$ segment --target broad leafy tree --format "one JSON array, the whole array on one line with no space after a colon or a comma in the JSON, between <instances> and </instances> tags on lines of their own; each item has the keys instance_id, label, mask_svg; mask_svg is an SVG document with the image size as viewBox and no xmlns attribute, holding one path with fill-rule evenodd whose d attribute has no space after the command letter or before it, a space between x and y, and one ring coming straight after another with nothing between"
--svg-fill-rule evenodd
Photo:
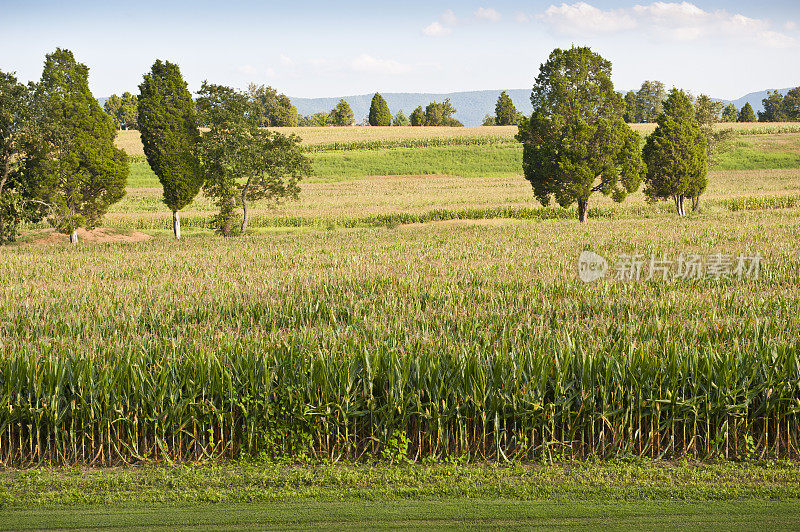
<instances>
[{"instance_id":1,"label":"broad leafy tree","mask_svg":"<svg viewBox=\"0 0 800 532\"><path fill-rule=\"evenodd\" d=\"M517 124L519 120L520 115L506 91L502 91L497 101L495 111L495 125L504 126Z\"/></svg>"},{"instance_id":2,"label":"broad leafy tree","mask_svg":"<svg viewBox=\"0 0 800 532\"><path fill-rule=\"evenodd\" d=\"M322 127L326 126L331 125L330 120L330 115L323 111L308 116L304 116L299 119L298 125L301 127Z\"/></svg>"},{"instance_id":3,"label":"broad leafy tree","mask_svg":"<svg viewBox=\"0 0 800 532\"><path fill-rule=\"evenodd\" d=\"M458 111L453 106L448 98L443 102L432 101L425 109L425 126L439 126L460 127L464 125L452 116Z\"/></svg>"},{"instance_id":4,"label":"broad leafy tree","mask_svg":"<svg viewBox=\"0 0 800 532\"><path fill-rule=\"evenodd\" d=\"M249 220L249 202L266 199L277 202L285 198L296 198L299 193L298 181L310 172L310 161L300 152L300 138L294 135L287 136L271 131L259 128L248 96L231 88L203 82L197 102L198 109L210 130L203 135L200 145L201 162L205 179L204 190L207 195L215 199L220 210L215 220L218 232L226 236L233 234L238 206L242 206L241 232L246 231Z\"/></svg>"},{"instance_id":5,"label":"broad leafy tree","mask_svg":"<svg viewBox=\"0 0 800 532\"><path fill-rule=\"evenodd\" d=\"M422 106L418 106L411 114L410 119L411 126L422 126L426 125L425 120L425 113Z\"/></svg>"},{"instance_id":6,"label":"broad leafy tree","mask_svg":"<svg viewBox=\"0 0 800 532\"><path fill-rule=\"evenodd\" d=\"M32 104L30 88L18 82L14 74L0 71L0 244L16 241L19 224L23 221L34 221L41 217L41 205L35 200L35 183L30 182L24 169L24 162L28 157L29 152L36 151L39 137L34 130L36 121Z\"/></svg>"},{"instance_id":7,"label":"broad leafy tree","mask_svg":"<svg viewBox=\"0 0 800 532\"><path fill-rule=\"evenodd\" d=\"M138 97L128 92L124 92L121 99L121 106L120 119L121 125L123 130L134 129L138 129Z\"/></svg>"},{"instance_id":8,"label":"broad leafy tree","mask_svg":"<svg viewBox=\"0 0 800 532\"><path fill-rule=\"evenodd\" d=\"M277 93L277 90L269 86L250 84L248 88L248 96L252 104L258 125L261 127L294 127L298 125L299 117L297 110L286 95Z\"/></svg>"},{"instance_id":9,"label":"broad leafy tree","mask_svg":"<svg viewBox=\"0 0 800 532\"><path fill-rule=\"evenodd\" d=\"M690 97L681 90L673 89L664 104L664 109L658 120L656 129L647 139L643 153L647 168L645 193L650 201L672 198L679 216L685 216L684 199L699 197L707 186L707 151L706 138L699 123L696 118Z\"/></svg>"},{"instance_id":10,"label":"broad leafy tree","mask_svg":"<svg viewBox=\"0 0 800 532\"><path fill-rule=\"evenodd\" d=\"M53 53L47 55L41 79L34 94L35 103L42 118L36 133L41 134L42 148L26 160L27 168L38 182L42 202L48 204L50 221L58 231L69 234L71 243L77 243L77 228L95 228L109 207L124 196L129 169L125 152L113 146L116 130L113 121L100 107L88 88L88 66L77 62L69 50L59 48Z\"/></svg>"},{"instance_id":11,"label":"broad leafy tree","mask_svg":"<svg viewBox=\"0 0 800 532\"><path fill-rule=\"evenodd\" d=\"M663 101L666 95L663 82L658 81L644 81L636 95L636 114L637 122L654 122L661 113Z\"/></svg>"},{"instance_id":12,"label":"broad leafy tree","mask_svg":"<svg viewBox=\"0 0 800 532\"><path fill-rule=\"evenodd\" d=\"M722 116L721 118L723 122L737 122L739 112L734 103L730 103L726 105L722 112Z\"/></svg>"},{"instance_id":13,"label":"broad leafy tree","mask_svg":"<svg viewBox=\"0 0 800 532\"><path fill-rule=\"evenodd\" d=\"M740 110L737 118L737 122L756 122L757 118L752 107L748 101Z\"/></svg>"},{"instance_id":14,"label":"broad leafy tree","mask_svg":"<svg viewBox=\"0 0 800 532\"><path fill-rule=\"evenodd\" d=\"M632 91L628 91L624 98L624 105L625 109L624 113L623 118L626 123L635 123L640 121L639 115L637 112L637 97L636 92Z\"/></svg>"},{"instance_id":15,"label":"broad leafy tree","mask_svg":"<svg viewBox=\"0 0 800 532\"><path fill-rule=\"evenodd\" d=\"M405 114L401 108L393 119L392 124L394 126L409 126L410 124L408 117Z\"/></svg>"},{"instance_id":16,"label":"broad leafy tree","mask_svg":"<svg viewBox=\"0 0 800 532\"><path fill-rule=\"evenodd\" d=\"M718 122L724 103L719 101L715 101L707 95L701 94L694 103L695 115L700 124L711 126L717 122Z\"/></svg>"},{"instance_id":17,"label":"broad leafy tree","mask_svg":"<svg viewBox=\"0 0 800 532\"><path fill-rule=\"evenodd\" d=\"M387 126L391 125L392 117L388 105L385 100L379 93L375 93L372 99L368 117L370 126Z\"/></svg>"},{"instance_id":18,"label":"broad leafy tree","mask_svg":"<svg viewBox=\"0 0 800 532\"><path fill-rule=\"evenodd\" d=\"M118 129L122 128L121 118L122 100L119 95L113 94L107 98L104 104L104 109L111 117L114 123Z\"/></svg>"},{"instance_id":19,"label":"broad leafy tree","mask_svg":"<svg viewBox=\"0 0 800 532\"><path fill-rule=\"evenodd\" d=\"M730 128L722 129L716 129L715 126L718 120L724 103L711 99L708 95L701 94L694 103L694 111L696 119L706 140L707 156L707 165L712 165L718 163L720 159L720 154L729 148L729 142L734 132ZM700 210L700 195L686 194L692 201L692 209L695 213ZM705 190L705 185L698 191L701 193ZM736 112L735 105L732 113Z\"/></svg>"},{"instance_id":20,"label":"broad leafy tree","mask_svg":"<svg viewBox=\"0 0 800 532\"><path fill-rule=\"evenodd\" d=\"M351 126L354 122L354 114L350 105L343 99L340 100L328 116L328 120L332 126Z\"/></svg>"},{"instance_id":21,"label":"broad leafy tree","mask_svg":"<svg viewBox=\"0 0 800 532\"><path fill-rule=\"evenodd\" d=\"M138 116L137 105L137 97L129 92L125 92L122 96L112 95L108 98L104 104L104 109L111 117L117 128L122 130L137 129L137 120Z\"/></svg>"},{"instance_id":22,"label":"broad leafy tree","mask_svg":"<svg viewBox=\"0 0 800 532\"><path fill-rule=\"evenodd\" d=\"M483 119L481 125L484 126L495 126L496 124L496 117L489 114L486 114Z\"/></svg>"},{"instance_id":23,"label":"broad leafy tree","mask_svg":"<svg viewBox=\"0 0 800 532\"><path fill-rule=\"evenodd\" d=\"M586 47L574 47L567 50L556 49L551 53L547 62L542 65L531 95L533 110L530 120L520 124L517 139L524 144L523 167L525 178L531 183L537 199L546 206L554 199L563 208L577 202L579 221L586 222L589 197L596 192L611 196L615 201L620 201L638 188L645 171L640 152L639 137L622 119L623 103L619 94L615 92L611 78L611 63Z\"/></svg>"},{"instance_id":24,"label":"broad leafy tree","mask_svg":"<svg viewBox=\"0 0 800 532\"><path fill-rule=\"evenodd\" d=\"M139 87L140 93L138 100L138 122L145 154L151 168L162 184L164 202L173 213L173 226L175 238L181 239L179 212L193 201L204 182L197 153L200 136L197 126L197 116L194 102L177 64L158 60L152 66L151 71L145 74Z\"/></svg>"},{"instance_id":25,"label":"broad leafy tree","mask_svg":"<svg viewBox=\"0 0 800 532\"><path fill-rule=\"evenodd\" d=\"M758 112L758 122L782 122L787 121L787 117L784 111L784 99L780 92L776 91L769 91L766 98L762 100L764 110Z\"/></svg>"},{"instance_id":26,"label":"broad leafy tree","mask_svg":"<svg viewBox=\"0 0 800 532\"><path fill-rule=\"evenodd\" d=\"M790 90L783 99L783 110L786 120L795 122L800 120L800 87L797 87Z\"/></svg>"}]
</instances>

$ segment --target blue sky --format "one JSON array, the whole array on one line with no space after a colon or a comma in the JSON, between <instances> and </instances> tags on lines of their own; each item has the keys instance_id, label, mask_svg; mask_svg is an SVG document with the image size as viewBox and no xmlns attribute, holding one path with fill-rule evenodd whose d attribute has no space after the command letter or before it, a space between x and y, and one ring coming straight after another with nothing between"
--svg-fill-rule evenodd
<instances>
[{"instance_id":1,"label":"blue sky","mask_svg":"<svg viewBox=\"0 0 800 532\"><path fill-rule=\"evenodd\" d=\"M660 79L667 84L729 100L757 90L800 85L800 1L737 1L651 2L647 0L566 2L494 0L449 2L412 0L401 2L257 1L231 0L227 2L147 0L121 3L77 0L72 2L0 0L0 71L16 71L22 80L38 79L45 54L59 46L71 49L79 60L90 67L90 86L97 97L136 89L139 82L156 57L179 63L192 91L204 80L245 88L249 82L269 84L294 97L314 97L383 92L432 92L531 87L540 65L553 48L587 44L613 62L615 87L622 89L637 88L644 79Z\"/></svg>"}]
</instances>

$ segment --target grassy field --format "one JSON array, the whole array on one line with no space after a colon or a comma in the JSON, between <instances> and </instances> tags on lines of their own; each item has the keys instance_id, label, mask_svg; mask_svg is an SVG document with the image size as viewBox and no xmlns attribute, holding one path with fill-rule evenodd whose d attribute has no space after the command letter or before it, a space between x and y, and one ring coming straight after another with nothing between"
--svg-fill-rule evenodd
<instances>
[{"instance_id":1,"label":"grassy field","mask_svg":"<svg viewBox=\"0 0 800 532\"><path fill-rule=\"evenodd\" d=\"M478 527L495 529L596 530L671 530L689 528L696 530L762 530L766 526L773 530L792 530L800 517L800 504L794 501L745 501L729 502L707 501L622 502L546 501L521 501L492 499L398 500L377 504L373 501L301 501L297 502L163 505L135 508L114 506L24 510L8 510L0 524L0 530L36 530L53 529L88 530L126 528L154 530L363 530L473 530Z\"/></svg>"},{"instance_id":2,"label":"grassy field","mask_svg":"<svg viewBox=\"0 0 800 532\"><path fill-rule=\"evenodd\" d=\"M308 182L349 180L375 176L438 175L465 177L505 177L521 174L522 147L513 139L516 127L444 128L390 127L378 128L354 127L350 128L275 128L280 131L302 135L304 144L313 162L313 176ZM732 129L736 133L730 150L722 154L720 162L711 170L755 170L800 168L800 127L796 124L735 124L719 124L719 128ZM130 188L159 187L159 182L142 156L141 144L136 131L120 132L117 144L133 156L129 184ZM654 124L633 124L634 129L644 135L653 130Z\"/></svg>"},{"instance_id":3,"label":"grassy field","mask_svg":"<svg viewBox=\"0 0 800 532\"><path fill-rule=\"evenodd\" d=\"M797 511L800 440L800 266L795 244L800 240L800 134L792 125L738 125L733 148L710 174L702 211L679 220L666 202L650 206L639 191L620 204L593 196L588 225L577 224L574 211L538 205L519 169L519 147L512 142L513 128L435 128L435 133L417 128L303 128L317 174L303 183L299 201L275 205L256 203L249 234L227 240L210 233L214 205L201 196L183 213L184 240L171 240L171 219L145 161L134 161L128 195L107 214L104 224L120 231L146 231L153 239L135 243L32 244L35 232L0 253L0 504L12 509L6 528L73 526L175 522L247 528L267 522L247 515L267 515L275 527L358 526L369 511L374 521L400 527L466 527L463 515L485 516L485 525L668 526L673 522L711 528L770 521L777 529L793 525ZM760 277L753 279L581 283L577 275L577 256L590 249L614 263L628 254L762 255ZM203 503L223 502L227 522L215 522ZM157 502L200 504L196 507L144 509ZM286 500L303 500L295 517L287 516ZM687 466L659 459L723 461ZM135 155L134 131L119 140ZM397 506L367 504L369 499L397 499ZM183 465L102 468L152 462ZM127 504L140 505L134 514L113 510ZM507 521L495 519L499 507L509 508ZM471 499L462 514L454 500Z\"/></svg>"},{"instance_id":4,"label":"grassy field","mask_svg":"<svg viewBox=\"0 0 800 532\"><path fill-rule=\"evenodd\" d=\"M88 529L134 526L163 529L257 529L428 528L441 529L485 527L498 528L633 528L754 529L768 524L775 529L792 529L800 515L798 469L789 463L757 464L683 464L645 462L521 466L435 464L422 466L327 464L294 465L256 462L214 463L176 468L157 464L113 469L72 469L0 471L0 530L17 530L57 528Z\"/></svg>"}]
</instances>

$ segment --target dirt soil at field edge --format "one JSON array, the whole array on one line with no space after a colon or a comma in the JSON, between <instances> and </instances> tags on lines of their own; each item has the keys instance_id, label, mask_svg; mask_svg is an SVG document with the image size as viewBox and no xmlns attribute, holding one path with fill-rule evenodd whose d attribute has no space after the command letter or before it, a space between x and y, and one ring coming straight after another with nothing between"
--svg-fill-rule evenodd
<instances>
[{"instance_id":1,"label":"dirt soil at field edge","mask_svg":"<svg viewBox=\"0 0 800 532\"><path fill-rule=\"evenodd\" d=\"M79 243L84 242L106 243L127 242L140 242L150 240L151 236L147 234L139 232L120 233L114 229L100 227L89 231L82 228L78 230L78 239ZM33 244L54 244L69 243L69 235L56 232L54 229L43 229L28 243Z\"/></svg>"}]
</instances>

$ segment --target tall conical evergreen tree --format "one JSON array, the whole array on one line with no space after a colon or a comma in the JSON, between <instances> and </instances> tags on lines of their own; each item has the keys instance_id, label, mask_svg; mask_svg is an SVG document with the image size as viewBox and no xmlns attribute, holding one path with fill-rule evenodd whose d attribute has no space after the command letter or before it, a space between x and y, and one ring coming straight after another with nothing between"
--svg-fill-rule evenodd
<instances>
[{"instance_id":1,"label":"tall conical evergreen tree","mask_svg":"<svg viewBox=\"0 0 800 532\"><path fill-rule=\"evenodd\" d=\"M101 108L88 87L88 66L77 62L69 50L57 48L55 52L47 55L41 80L35 92L35 100L42 113L41 132L43 148L30 157L28 170L36 174L44 200L50 207L50 219L58 231L70 234L71 243L77 243L77 229L81 227L92 228L97 225L110 206L124 197L129 170L125 152L114 146L116 129L112 119Z\"/></svg>"},{"instance_id":2,"label":"tall conical evergreen tree","mask_svg":"<svg viewBox=\"0 0 800 532\"><path fill-rule=\"evenodd\" d=\"M412 113L409 118L412 126L424 126L426 118L425 113L422 106L418 106Z\"/></svg>"},{"instance_id":3,"label":"tall conical evergreen tree","mask_svg":"<svg viewBox=\"0 0 800 532\"><path fill-rule=\"evenodd\" d=\"M673 198L679 216L685 216L684 197L696 198L705 190L707 183L707 141L700 125L696 118L690 97L681 90L673 89L663 104L663 111L657 120L657 128L647 139L643 152L643 157L647 167L645 194L650 200Z\"/></svg>"},{"instance_id":4,"label":"tall conical evergreen tree","mask_svg":"<svg viewBox=\"0 0 800 532\"><path fill-rule=\"evenodd\" d=\"M178 66L168 61L155 60L150 73L145 74L139 87L140 93L138 100L138 123L145 154L149 164L163 186L163 201L173 211L173 226L175 238L180 239L180 222L179 211L193 201L203 184L203 176L197 152L200 136L197 126L197 117L194 103Z\"/></svg>"},{"instance_id":5,"label":"tall conical evergreen tree","mask_svg":"<svg viewBox=\"0 0 800 532\"><path fill-rule=\"evenodd\" d=\"M737 118L737 122L756 122L757 118L753 109L749 102L742 107Z\"/></svg>"},{"instance_id":6,"label":"tall conical evergreen tree","mask_svg":"<svg viewBox=\"0 0 800 532\"><path fill-rule=\"evenodd\" d=\"M496 104L495 125L501 126L514 125L518 122L520 115L506 91L502 91L498 99Z\"/></svg>"},{"instance_id":7,"label":"tall conical evergreen tree","mask_svg":"<svg viewBox=\"0 0 800 532\"><path fill-rule=\"evenodd\" d=\"M369 114L369 124L372 126L387 126L391 125L392 115L384 98L379 93L375 93L371 102Z\"/></svg>"}]
</instances>

